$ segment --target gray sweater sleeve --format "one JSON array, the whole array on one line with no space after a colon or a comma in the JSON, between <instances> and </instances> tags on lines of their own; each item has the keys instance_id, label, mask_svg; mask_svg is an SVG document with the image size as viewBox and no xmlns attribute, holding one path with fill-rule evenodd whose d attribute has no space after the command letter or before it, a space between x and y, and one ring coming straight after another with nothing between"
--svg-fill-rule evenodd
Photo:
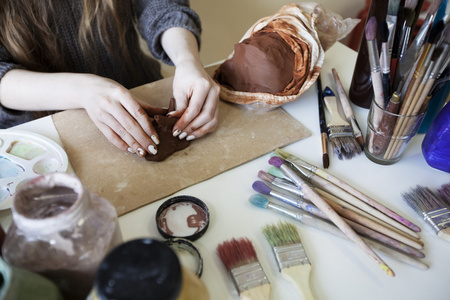
<instances>
[{"instance_id":1,"label":"gray sweater sleeve","mask_svg":"<svg viewBox=\"0 0 450 300\"><path fill-rule=\"evenodd\" d=\"M9 70L16 69L23 69L23 67L22 66L15 63L6 49L1 43L0 45L0 81Z\"/></svg>"},{"instance_id":2,"label":"gray sweater sleeve","mask_svg":"<svg viewBox=\"0 0 450 300\"><path fill-rule=\"evenodd\" d=\"M170 65L173 65L173 63L164 51L161 44L161 36L165 30L174 27L181 27L189 30L194 34L200 47L201 24L199 16L189 7L189 0L136 0L136 9L138 20L138 28L141 35L146 41L149 48L154 57Z\"/></svg>"}]
</instances>

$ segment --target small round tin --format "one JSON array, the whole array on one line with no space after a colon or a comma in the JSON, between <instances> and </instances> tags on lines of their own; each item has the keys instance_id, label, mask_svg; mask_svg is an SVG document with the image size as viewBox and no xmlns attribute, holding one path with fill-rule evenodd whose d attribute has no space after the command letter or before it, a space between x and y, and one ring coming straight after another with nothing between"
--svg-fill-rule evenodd
<instances>
[{"instance_id":1,"label":"small round tin","mask_svg":"<svg viewBox=\"0 0 450 300\"><path fill-rule=\"evenodd\" d=\"M172 238L164 241L164 243L174 250L178 257L182 266L200 278L202 274L203 268L203 260L200 253L196 247L188 240L183 238Z\"/></svg>"},{"instance_id":2,"label":"small round tin","mask_svg":"<svg viewBox=\"0 0 450 300\"><path fill-rule=\"evenodd\" d=\"M194 241L201 237L206 231L209 225L209 210L205 203L199 199L192 196L183 195L171 198L164 202L158 209L156 213L156 222L158 230L164 238L183 238Z\"/></svg>"}]
</instances>

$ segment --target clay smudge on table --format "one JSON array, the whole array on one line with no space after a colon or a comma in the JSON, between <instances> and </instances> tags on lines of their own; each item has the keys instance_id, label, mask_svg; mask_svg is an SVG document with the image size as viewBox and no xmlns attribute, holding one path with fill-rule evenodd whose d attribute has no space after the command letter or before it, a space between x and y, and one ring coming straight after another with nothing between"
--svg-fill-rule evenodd
<instances>
[{"instance_id":1,"label":"clay smudge on table","mask_svg":"<svg viewBox=\"0 0 450 300\"><path fill-rule=\"evenodd\" d=\"M190 236L199 232L208 224L208 218L206 213L198 204L187 202L178 202L180 203L175 203L166 208L161 214L158 220L158 224L161 229L171 236L182 237Z\"/></svg>"},{"instance_id":2,"label":"clay smudge on table","mask_svg":"<svg viewBox=\"0 0 450 300\"><path fill-rule=\"evenodd\" d=\"M18 165L7 158L2 156L0 156L0 179L3 178L11 178L16 177L25 172L24 168L19 165Z\"/></svg>"},{"instance_id":3,"label":"clay smudge on table","mask_svg":"<svg viewBox=\"0 0 450 300\"><path fill-rule=\"evenodd\" d=\"M10 146L8 150L7 149L7 153L27 160L31 160L41 155L46 152L46 149L41 147L40 146L30 142L20 141L14 141Z\"/></svg>"}]
</instances>

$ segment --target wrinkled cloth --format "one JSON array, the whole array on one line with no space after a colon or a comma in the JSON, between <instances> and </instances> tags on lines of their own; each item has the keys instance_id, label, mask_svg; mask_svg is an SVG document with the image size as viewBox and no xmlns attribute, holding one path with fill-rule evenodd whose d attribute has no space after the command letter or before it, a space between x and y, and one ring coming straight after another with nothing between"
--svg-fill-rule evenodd
<instances>
[{"instance_id":1,"label":"wrinkled cloth","mask_svg":"<svg viewBox=\"0 0 450 300\"><path fill-rule=\"evenodd\" d=\"M68 68L67 72L82 73L89 73L109 78L118 82L128 89L161 79L160 66L158 62L142 51L139 41L134 42L128 41L127 47L133 61L133 65L129 66L125 59L116 61L100 41L97 33L94 47L97 51L98 57L94 64L84 58L82 50L78 40L78 29L82 14L82 1L54 1L57 16L63 16L54 20L58 40L61 44L61 53ZM135 13L138 23L138 31L147 44L152 55L166 64L173 65L170 59L164 51L161 45L161 36L165 30L174 27L180 27L190 30L196 37L200 46L201 23L198 15L190 9L188 0L171 1L167 0L134 0ZM7 128L50 114L54 112L39 112L10 110L0 105L0 129ZM15 62L4 46L0 42L0 80L11 69L25 69ZM119 43L118 36L111 36L113 46Z\"/></svg>"}]
</instances>

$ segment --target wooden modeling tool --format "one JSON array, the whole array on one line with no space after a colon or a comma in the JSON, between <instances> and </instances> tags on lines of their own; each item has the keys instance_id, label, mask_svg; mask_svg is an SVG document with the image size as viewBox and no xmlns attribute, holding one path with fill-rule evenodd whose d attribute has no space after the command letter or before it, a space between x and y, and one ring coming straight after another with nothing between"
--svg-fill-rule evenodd
<instances>
[{"instance_id":1,"label":"wooden modeling tool","mask_svg":"<svg viewBox=\"0 0 450 300\"><path fill-rule=\"evenodd\" d=\"M233 281L242 300L270 300L271 286L264 271L257 258L257 255L252 243L248 238L241 238L237 239L233 238L218 245L216 251L224 266L231 274Z\"/></svg>"},{"instance_id":2,"label":"wooden modeling tool","mask_svg":"<svg viewBox=\"0 0 450 300\"><path fill-rule=\"evenodd\" d=\"M319 123L320 127L321 136L322 154L322 159L324 169L329 167L328 141L328 137L327 128L324 109L323 105L324 105L323 95L322 88L321 79L320 74L317 80L318 98Z\"/></svg>"},{"instance_id":3,"label":"wooden modeling tool","mask_svg":"<svg viewBox=\"0 0 450 300\"><path fill-rule=\"evenodd\" d=\"M277 225L268 225L263 228L263 233L272 248L280 272L283 278L295 286L297 292L301 295L303 300L314 300L314 297L310 288L310 274L312 268L307 254L304 248L297 230L293 224L286 222L281 222Z\"/></svg>"},{"instance_id":4,"label":"wooden modeling tool","mask_svg":"<svg viewBox=\"0 0 450 300\"><path fill-rule=\"evenodd\" d=\"M445 241L450 242L450 211L448 207L444 202L444 201L434 194L429 188L418 185L408 193L401 194L403 198L409 206L415 210L426 222L430 224L439 237Z\"/></svg>"},{"instance_id":5,"label":"wooden modeling tool","mask_svg":"<svg viewBox=\"0 0 450 300\"><path fill-rule=\"evenodd\" d=\"M335 83L344 113L348 121L351 125L354 135L357 141L360 145L362 151L364 148L364 139L361 130L357 121L354 114L352 107L343 87L336 69L332 67L332 72L334 79Z\"/></svg>"},{"instance_id":6,"label":"wooden modeling tool","mask_svg":"<svg viewBox=\"0 0 450 300\"><path fill-rule=\"evenodd\" d=\"M328 129L328 134L334 151L339 159L350 159L356 155L361 153L361 147L356 140L351 127L349 123L341 117L338 108L337 98L333 92L329 87L326 87L323 92L324 99L325 105L329 112L331 116L331 121L327 123Z\"/></svg>"},{"instance_id":7,"label":"wooden modeling tool","mask_svg":"<svg viewBox=\"0 0 450 300\"><path fill-rule=\"evenodd\" d=\"M388 245L399 250L417 257L423 258L424 254L416 249L422 249L421 244L415 243L415 245L421 248L415 249L382 233L387 232L384 227L345 208L331 201L327 201L324 197L322 197L343 219L353 229L359 234L366 237L369 237L383 244ZM252 186L255 191L262 194L269 195L287 204L302 210L323 219L329 220L328 216L324 214L321 210L302 197L298 197L272 189L265 183L261 181L255 181Z\"/></svg>"},{"instance_id":8,"label":"wooden modeling tool","mask_svg":"<svg viewBox=\"0 0 450 300\"><path fill-rule=\"evenodd\" d=\"M394 277L395 275L393 271L362 239L326 202L297 175L297 173L285 164L284 160L279 157L271 157L268 164L270 164L279 168L288 176L292 179L296 186L303 191L310 201L314 203L318 208L324 212L333 223L369 257L389 276Z\"/></svg>"},{"instance_id":9,"label":"wooden modeling tool","mask_svg":"<svg viewBox=\"0 0 450 300\"><path fill-rule=\"evenodd\" d=\"M269 200L267 197L259 194L255 194L250 196L249 200L252 205L264 209L270 210L291 218L302 223L303 224L331 234L337 237L350 241L350 240L341 230L331 223L303 212L297 209L293 208L292 209ZM411 256L397 251L392 248L369 239L365 239L366 242L377 251L389 257L421 269L429 269L428 265Z\"/></svg>"},{"instance_id":10,"label":"wooden modeling tool","mask_svg":"<svg viewBox=\"0 0 450 300\"><path fill-rule=\"evenodd\" d=\"M288 162L292 164L294 167L303 168L324 179L348 193L352 195L361 201L367 204L381 212L398 223L409 229L410 230L402 230L405 232L410 233L411 231L415 232L419 232L421 231L419 227L410 221L401 216L370 197L361 192L342 180L323 170L311 164L304 161L298 157L287 152L281 149L276 149L275 152ZM410 234L413 236L419 238L418 234ZM399 228L398 224L393 226Z\"/></svg>"}]
</instances>

